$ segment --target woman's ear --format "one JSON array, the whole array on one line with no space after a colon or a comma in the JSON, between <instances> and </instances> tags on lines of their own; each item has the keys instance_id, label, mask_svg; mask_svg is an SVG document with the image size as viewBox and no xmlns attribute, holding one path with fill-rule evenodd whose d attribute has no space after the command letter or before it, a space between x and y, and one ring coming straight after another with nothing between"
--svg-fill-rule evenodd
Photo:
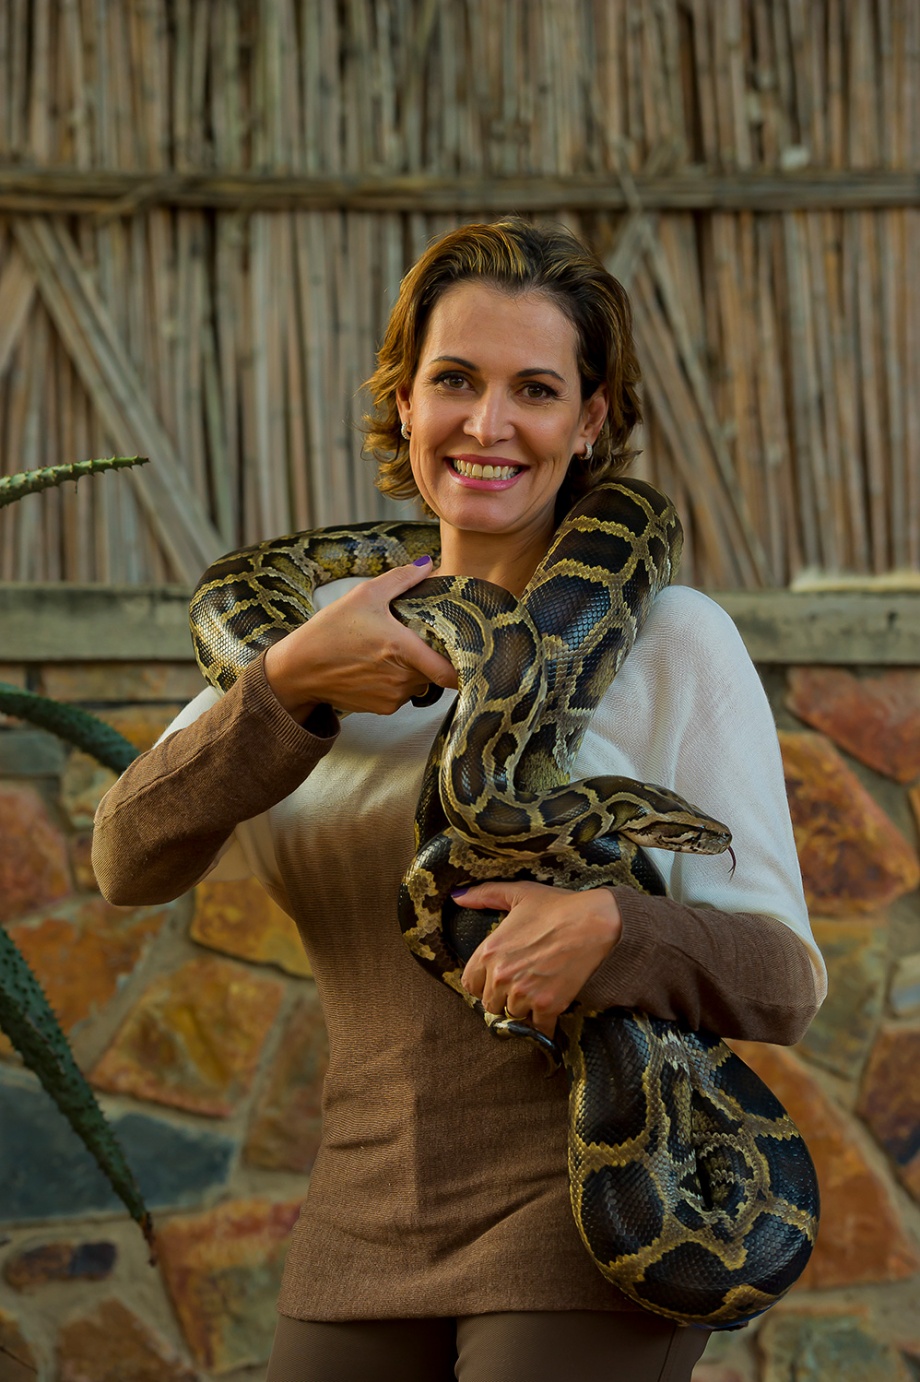
<instances>
[{"instance_id":1,"label":"woman's ear","mask_svg":"<svg viewBox=\"0 0 920 1382\"><path fill-rule=\"evenodd\" d=\"M409 399L409 390L403 385L398 385L395 391L395 397L398 414L402 424L408 425L411 419L411 407Z\"/></svg>"},{"instance_id":2,"label":"woman's ear","mask_svg":"<svg viewBox=\"0 0 920 1382\"><path fill-rule=\"evenodd\" d=\"M582 409L582 423L586 433L586 439L593 444L597 438L608 412L609 402L606 384L601 384L597 389L585 402Z\"/></svg>"}]
</instances>

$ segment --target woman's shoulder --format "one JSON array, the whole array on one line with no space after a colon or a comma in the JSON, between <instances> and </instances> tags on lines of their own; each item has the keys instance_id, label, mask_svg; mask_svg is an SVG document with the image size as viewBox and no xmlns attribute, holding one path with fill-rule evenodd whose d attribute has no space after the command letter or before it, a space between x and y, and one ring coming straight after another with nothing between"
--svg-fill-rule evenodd
<instances>
[{"instance_id":1,"label":"woman's shoulder","mask_svg":"<svg viewBox=\"0 0 920 1382\"><path fill-rule=\"evenodd\" d=\"M683 658L708 664L712 661L734 663L749 661L744 643L733 620L718 603L700 591L688 586L672 585L663 590L653 602L640 636L640 641L645 643L647 652L652 652L655 645L672 657L678 652Z\"/></svg>"},{"instance_id":2,"label":"woman's shoulder","mask_svg":"<svg viewBox=\"0 0 920 1382\"><path fill-rule=\"evenodd\" d=\"M157 745L177 731L188 727L197 721L200 717L220 700L220 694L212 687L206 686L196 697L185 706L163 732L157 741Z\"/></svg>"}]
</instances>

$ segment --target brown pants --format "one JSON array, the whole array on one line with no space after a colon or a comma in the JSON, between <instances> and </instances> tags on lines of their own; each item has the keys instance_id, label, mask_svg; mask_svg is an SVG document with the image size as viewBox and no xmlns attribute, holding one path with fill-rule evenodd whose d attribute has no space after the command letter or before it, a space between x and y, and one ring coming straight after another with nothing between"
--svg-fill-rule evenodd
<instances>
[{"instance_id":1,"label":"brown pants","mask_svg":"<svg viewBox=\"0 0 920 1382\"><path fill-rule=\"evenodd\" d=\"M673 1326L669 1321L648 1314L568 1311L548 1313L509 1312L451 1319L447 1318L320 1323L279 1317L266 1382L454 1382L574 1382L689 1382L694 1364L702 1354L709 1336L706 1330Z\"/></svg>"}]
</instances>

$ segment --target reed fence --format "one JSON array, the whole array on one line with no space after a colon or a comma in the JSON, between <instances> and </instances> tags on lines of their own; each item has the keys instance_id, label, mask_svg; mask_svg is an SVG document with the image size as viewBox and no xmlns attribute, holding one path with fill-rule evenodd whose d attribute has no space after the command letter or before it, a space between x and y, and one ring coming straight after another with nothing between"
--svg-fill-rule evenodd
<instances>
[{"instance_id":1,"label":"reed fence","mask_svg":"<svg viewBox=\"0 0 920 1382\"><path fill-rule=\"evenodd\" d=\"M116 451L151 455L143 470L45 494L0 514L0 579L189 583L219 551L283 531L392 514L361 454L361 390L403 271L435 233L506 210L563 221L592 244L632 292L648 410L638 470L670 491L684 514L688 539L683 578L714 588L784 586L806 567L870 575L920 565L920 6L912 0L465 0L10 0L0 7L0 470L6 472Z\"/></svg>"}]
</instances>

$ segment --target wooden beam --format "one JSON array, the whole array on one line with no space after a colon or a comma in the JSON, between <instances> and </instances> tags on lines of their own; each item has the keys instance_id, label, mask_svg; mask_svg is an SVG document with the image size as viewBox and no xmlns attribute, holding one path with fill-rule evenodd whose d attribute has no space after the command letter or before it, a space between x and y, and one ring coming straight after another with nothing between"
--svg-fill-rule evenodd
<instances>
[{"instance_id":1,"label":"wooden beam","mask_svg":"<svg viewBox=\"0 0 920 1382\"><path fill-rule=\"evenodd\" d=\"M0 212L89 213L104 216L126 216L161 205L238 210L300 210L411 211L424 213L585 210L623 210L631 205L631 195L614 174L476 176L468 174L447 178L415 174L340 177L298 176L234 172L146 174L97 169L79 170L68 167L26 168L0 167ZM645 210L763 210L883 208L920 206L920 172L901 170L807 170L788 173L715 174L703 166L694 166L669 176L635 176L635 193Z\"/></svg>"},{"instance_id":2,"label":"wooden beam","mask_svg":"<svg viewBox=\"0 0 920 1382\"><path fill-rule=\"evenodd\" d=\"M191 661L193 656L187 616L191 592L183 586L116 588L101 585L0 583L0 656L5 664L25 663L107 661Z\"/></svg>"},{"instance_id":3,"label":"wooden beam","mask_svg":"<svg viewBox=\"0 0 920 1382\"><path fill-rule=\"evenodd\" d=\"M734 619L753 661L759 665L896 665L920 667L920 592L797 592L782 590L707 592Z\"/></svg>"},{"instance_id":4,"label":"wooden beam","mask_svg":"<svg viewBox=\"0 0 920 1382\"><path fill-rule=\"evenodd\" d=\"M174 662L193 661L187 611L191 591L179 586L109 587L100 585L0 583L0 656L5 664L102 661ZM780 664L920 666L920 592L796 592L770 590L749 592L710 592L712 598L732 616L754 661L761 665Z\"/></svg>"}]
</instances>

